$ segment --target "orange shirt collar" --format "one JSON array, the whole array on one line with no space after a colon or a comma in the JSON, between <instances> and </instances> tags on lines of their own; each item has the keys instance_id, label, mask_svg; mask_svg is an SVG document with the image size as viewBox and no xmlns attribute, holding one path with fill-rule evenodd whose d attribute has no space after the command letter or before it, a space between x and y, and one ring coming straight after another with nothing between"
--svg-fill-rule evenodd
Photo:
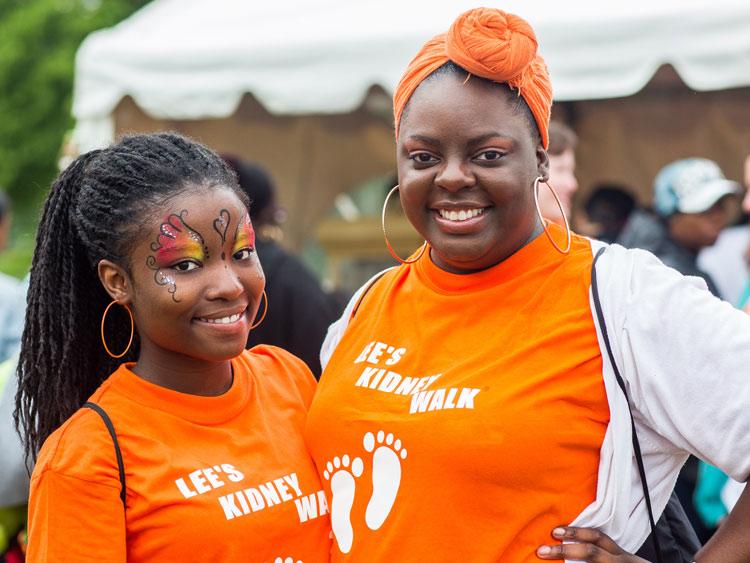
<instances>
[{"instance_id":1,"label":"orange shirt collar","mask_svg":"<svg viewBox=\"0 0 750 563\"><path fill-rule=\"evenodd\" d=\"M444 271L433 262L430 256L430 245L420 260L415 264L417 275L425 284L440 293L470 292L486 290L493 287L505 280L511 280L523 274L527 274L536 268L546 266L551 263L565 258L553 248L545 234L541 234L500 263L483 271L469 274L455 274ZM555 224L550 224L549 228L556 239L564 236L562 228Z\"/></svg>"},{"instance_id":2,"label":"orange shirt collar","mask_svg":"<svg viewBox=\"0 0 750 563\"><path fill-rule=\"evenodd\" d=\"M251 394L251 377L246 365L238 357L232 360L234 378L231 388L222 395L214 397L198 396L179 392L153 384L141 378L132 371L133 363L127 363L120 366L110 378L112 388L127 396L136 403L163 411L196 423L209 425L225 423L239 414L247 404Z\"/></svg>"}]
</instances>

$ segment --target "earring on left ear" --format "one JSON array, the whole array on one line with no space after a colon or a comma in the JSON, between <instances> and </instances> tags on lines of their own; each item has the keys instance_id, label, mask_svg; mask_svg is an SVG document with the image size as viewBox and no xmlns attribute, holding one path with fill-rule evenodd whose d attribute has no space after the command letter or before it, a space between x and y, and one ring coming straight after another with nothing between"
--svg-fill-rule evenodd
<instances>
[{"instance_id":1,"label":"earring on left ear","mask_svg":"<svg viewBox=\"0 0 750 563\"><path fill-rule=\"evenodd\" d=\"M533 190L536 209L539 218L542 224L545 233L551 243L557 251L564 255L570 252L572 240L571 232L566 214L559 196L548 182L543 181L543 177L539 176L534 181ZM566 232L566 246L564 250L555 242L548 228L549 221L543 217L539 202L539 183L544 183L548 188L556 200L562 216Z\"/></svg>"},{"instance_id":2,"label":"earring on left ear","mask_svg":"<svg viewBox=\"0 0 750 563\"><path fill-rule=\"evenodd\" d=\"M250 330L257 328L263 321L267 313L268 309L268 299L265 290L263 290L262 295L264 302L264 307L263 312L259 320L258 320L250 326Z\"/></svg>"},{"instance_id":3,"label":"earring on left ear","mask_svg":"<svg viewBox=\"0 0 750 563\"><path fill-rule=\"evenodd\" d=\"M417 262L422 256L427 248L428 244L426 240L422 245L417 255L410 259L402 259L396 252L389 241L386 230L386 214L388 202L391 196L401 187L398 183L387 193L383 206L381 216L381 225L385 243L389 252L393 258L402 264L407 265Z\"/></svg>"},{"instance_id":4,"label":"earring on left ear","mask_svg":"<svg viewBox=\"0 0 750 563\"><path fill-rule=\"evenodd\" d=\"M134 334L134 320L132 312L128 305L123 305L130 318L131 326L129 341L124 351L118 355L112 353L107 345L105 334L105 321L110 308L117 303L116 299L106 307L101 319L101 335L102 343L108 355L115 359L118 359L124 356L129 350L133 340Z\"/></svg>"}]
</instances>

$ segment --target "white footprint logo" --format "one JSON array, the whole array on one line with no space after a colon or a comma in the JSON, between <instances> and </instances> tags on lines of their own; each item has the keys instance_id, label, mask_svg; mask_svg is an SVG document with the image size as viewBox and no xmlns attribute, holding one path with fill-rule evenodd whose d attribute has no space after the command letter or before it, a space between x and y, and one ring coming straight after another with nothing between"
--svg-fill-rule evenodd
<instances>
[{"instance_id":1,"label":"white footprint logo","mask_svg":"<svg viewBox=\"0 0 750 563\"><path fill-rule=\"evenodd\" d=\"M280 557L276 557L274 560L274 563L303 563L302 561L298 560L296 560L292 557L288 557L284 558Z\"/></svg>"},{"instance_id":2,"label":"white footprint logo","mask_svg":"<svg viewBox=\"0 0 750 563\"><path fill-rule=\"evenodd\" d=\"M336 457L327 463L323 474L326 480L330 479L332 498L330 515L333 532L341 552L345 554L350 551L353 541L353 528L351 522L351 513L356 489L355 478L361 476L364 468L362 460L358 457L351 461L351 467L349 455L345 455L340 458Z\"/></svg>"},{"instance_id":3,"label":"white footprint logo","mask_svg":"<svg viewBox=\"0 0 750 563\"><path fill-rule=\"evenodd\" d=\"M380 430L377 434L377 450L376 446L376 436L369 432L365 434L363 441L364 449L369 452L374 452L373 456L372 473L373 493L366 510L365 519L368 526L371 530L377 530L383 525L393 506L400 486L401 476L401 461L407 457L407 450L403 447L400 439L394 439L394 435Z\"/></svg>"}]
</instances>

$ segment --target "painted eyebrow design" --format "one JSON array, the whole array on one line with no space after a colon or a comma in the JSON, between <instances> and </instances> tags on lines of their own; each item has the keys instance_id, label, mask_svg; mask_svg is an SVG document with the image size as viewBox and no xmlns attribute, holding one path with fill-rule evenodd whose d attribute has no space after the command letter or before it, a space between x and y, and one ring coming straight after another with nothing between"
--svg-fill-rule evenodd
<instances>
[{"instance_id":1,"label":"painted eyebrow design","mask_svg":"<svg viewBox=\"0 0 750 563\"><path fill-rule=\"evenodd\" d=\"M166 274L161 270L165 266L164 261L169 260L169 255L195 250L199 250L205 258L208 258L208 249L201 234L188 225L185 219L188 210L182 210L179 214L171 213L161 224L155 241L151 243L150 248L154 254L149 255L146 260L147 267L154 272L154 281L157 285L166 287L174 302L180 301L175 295L177 288L175 278L170 274Z\"/></svg>"},{"instance_id":2,"label":"painted eyebrow design","mask_svg":"<svg viewBox=\"0 0 750 563\"><path fill-rule=\"evenodd\" d=\"M222 244L224 244L226 240L226 236L231 222L231 215L227 209L221 209L217 218L213 222L213 227L215 231L219 234Z\"/></svg>"},{"instance_id":3,"label":"painted eyebrow design","mask_svg":"<svg viewBox=\"0 0 750 563\"><path fill-rule=\"evenodd\" d=\"M245 246L249 246L251 249L255 249L255 233L250 219L249 214L245 214L238 223L235 232L235 237L233 245L233 252L237 251Z\"/></svg>"},{"instance_id":4,"label":"painted eyebrow design","mask_svg":"<svg viewBox=\"0 0 750 563\"><path fill-rule=\"evenodd\" d=\"M169 251L174 252L182 252L191 250L195 249L196 245L192 243L187 244L183 243L176 243L169 246Z\"/></svg>"}]
</instances>

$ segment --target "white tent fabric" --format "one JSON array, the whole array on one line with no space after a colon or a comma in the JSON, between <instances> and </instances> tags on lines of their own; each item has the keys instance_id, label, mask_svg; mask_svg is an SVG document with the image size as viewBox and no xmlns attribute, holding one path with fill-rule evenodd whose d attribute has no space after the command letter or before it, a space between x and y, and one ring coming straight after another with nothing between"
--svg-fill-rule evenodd
<instances>
[{"instance_id":1,"label":"white tent fabric","mask_svg":"<svg viewBox=\"0 0 750 563\"><path fill-rule=\"evenodd\" d=\"M457 14L478 4L476 0L290 0L279 2L236 0L156 0L119 25L93 34L84 41L77 55L73 113L77 120L76 140L83 151L112 140L111 112L123 97L129 94L143 110L155 117L170 119L221 118L233 114L245 93L250 93L273 114L346 113L359 106L370 86L378 85L391 93L410 56L431 36L446 29ZM553 2L548 0L511 0L485 3L526 17L536 29L542 54L549 65L557 101L624 97L641 90L661 64L671 63L688 86L696 90L715 90L750 85L750 2L744 0L635 0L611 2L588 0Z\"/></svg>"}]
</instances>

